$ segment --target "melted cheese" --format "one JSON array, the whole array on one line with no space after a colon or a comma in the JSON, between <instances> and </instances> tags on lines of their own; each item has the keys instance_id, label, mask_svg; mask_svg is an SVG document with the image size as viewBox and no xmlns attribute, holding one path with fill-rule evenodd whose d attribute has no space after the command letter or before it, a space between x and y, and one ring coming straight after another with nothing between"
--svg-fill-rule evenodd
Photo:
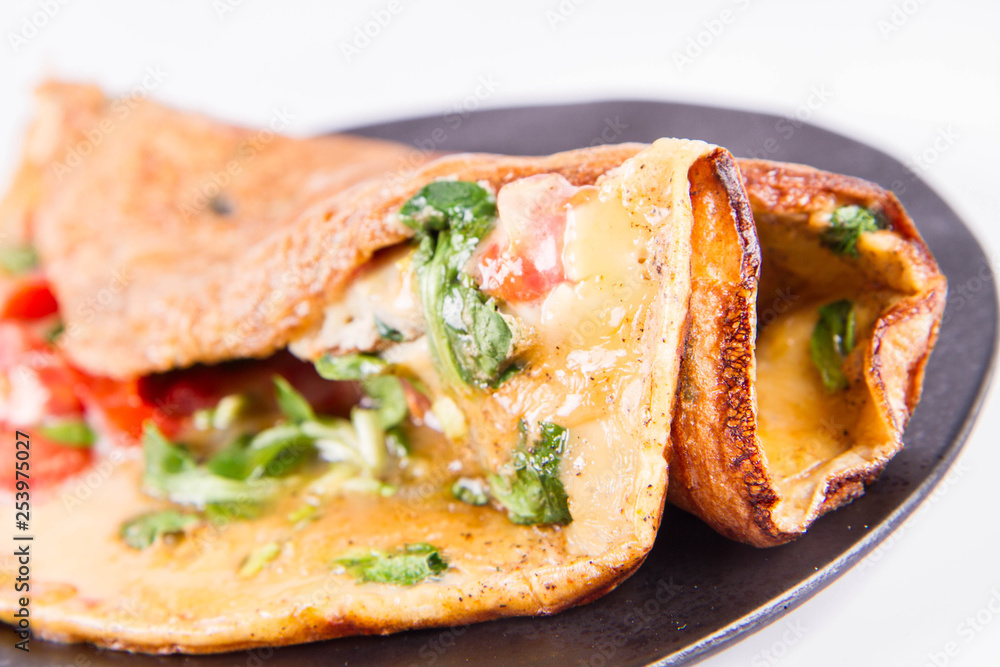
<instances>
[{"instance_id":1,"label":"melted cheese","mask_svg":"<svg viewBox=\"0 0 1000 667\"><path fill-rule=\"evenodd\" d=\"M779 505L774 514L779 524L789 530L800 524L826 491L824 485L831 471L857 463L857 451L864 443L879 441L877 435L867 432L866 410L871 409L868 390L856 369L852 371L851 356L844 365L851 383L847 389L832 394L827 391L811 358L810 341L822 302L808 302L778 317L763 329L757 341L756 354L757 365L758 435L768 462L774 485L780 496ZM880 308L879 295L854 296L857 341L864 341ZM864 352L859 344L852 357Z\"/></svg>"}]
</instances>

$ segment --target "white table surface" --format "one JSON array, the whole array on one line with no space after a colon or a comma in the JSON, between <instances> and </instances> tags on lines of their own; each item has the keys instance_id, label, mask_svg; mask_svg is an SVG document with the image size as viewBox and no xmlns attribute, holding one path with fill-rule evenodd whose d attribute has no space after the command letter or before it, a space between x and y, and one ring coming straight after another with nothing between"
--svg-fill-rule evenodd
<instances>
[{"instance_id":1,"label":"white table surface","mask_svg":"<svg viewBox=\"0 0 1000 667\"><path fill-rule=\"evenodd\" d=\"M163 101L248 125L264 125L278 107L292 112L291 133L303 135L385 119L446 112L464 104L487 107L631 97L709 103L791 115L808 103L811 89L826 89L828 99L810 113L809 121L860 139L906 162L925 154L918 170L972 228L995 263L1000 242L1000 192L997 154L1000 149L1000 2L887 0L809 3L786 0L719 0L701 3L522 0L488 3L427 0L370 0L354 3L188 0L158 3L117 0L5 0L0 9L0 184L8 181L31 110L30 89L46 75L93 81L118 94L133 88L152 70L160 73L149 94ZM992 391L971 438L945 483L881 550L781 620L706 660L704 665L1000 665L1000 521L997 516L1000 462L998 396ZM378 15L391 17L357 53L349 53L356 31ZM942 151L933 149L940 132L954 137Z\"/></svg>"}]
</instances>

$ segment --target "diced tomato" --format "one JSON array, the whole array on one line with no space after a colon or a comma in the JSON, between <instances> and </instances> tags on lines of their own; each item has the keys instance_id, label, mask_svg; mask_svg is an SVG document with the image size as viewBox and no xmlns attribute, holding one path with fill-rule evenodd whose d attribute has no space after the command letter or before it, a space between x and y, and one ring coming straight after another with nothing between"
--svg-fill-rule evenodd
<instances>
[{"instance_id":1,"label":"diced tomato","mask_svg":"<svg viewBox=\"0 0 1000 667\"><path fill-rule=\"evenodd\" d=\"M578 189L559 174L542 174L518 180L503 187L498 194L498 207L499 221L496 229L485 242L476 261L476 267L482 289L489 294L508 302L529 302L545 296L558 284L566 280L562 263L563 240L566 227L566 204Z\"/></svg>"},{"instance_id":2,"label":"diced tomato","mask_svg":"<svg viewBox=\"0 0 1000 667\"><path fill-rule=\"evenodd\" d=\"M36 320L53 315L58 312L58 305L46 280L40 276L31 276L20 279L8 296L0 312L0 319Z\"/></svg>"},{"instance_id":3,"label":"diced tomato","mask_svg":"<svg viewBox=\"0 0 1000 667\"><path fill-rule=\"evenodd\" d=\"M158 410L156 405L146 401L140 392L140 380L118 380L105 377L91 376L80 373L79 390L88 409L98 413L105 425L127 435L137 443L141 438L144 423L151 418L167 436L171 436L181 428L181 415L173 415Z\"/></svg>"},{"instance_id":4,"label":"diced tomato","mask_svg":"<svg viewBox=\"0 0 1000 667\"><path fill-rule=\"evenodd\" d=\"M15 428L0 422L0 455L6 461L17 461L16 456L17 442L16 431L29 434L27 442L30 467L27 473L30 477L31 488L35 489L56 483L86 468L90 463L92 456L90 449L67 447L43 438L33 429L29 427ZM15 468L12 464L0 479L0 488L15 490L17 479Z\"/></svg>"},{"instance_id":5,"label":"diced tomato","mask_svg":"<svg viewBox=\"0 0 1000 667\"><path fill-rule=\"evenodd\" d=\"M83 406L75 392L76 374L58 351L48 346L24 323L0 322L0 434L0 454L6 461L16 461L16 431L29 434L30 477L32 488L57 482L84 469L92 459L89 450L63 446L43 438L30 424L36 424L49 417L81 417ZM12 465L0 480L0 488L15 489L16 477Z\"/></svg>"},{"instance_id":6,"label":"diced tomato","mask_svg":"<svg viewBox=\"0 0 1000 667\"><path fill-rule=\"evenodd\" d=\"M16 424L30 423L45 416L65 416L82 414L82 405L75 391L76 377L74 370L66 363L59 351L47 345L32 332L27 325L11 322L0 322L0 375L4 376L0 388L0 419Z\"/></svg>"}]
</instances>

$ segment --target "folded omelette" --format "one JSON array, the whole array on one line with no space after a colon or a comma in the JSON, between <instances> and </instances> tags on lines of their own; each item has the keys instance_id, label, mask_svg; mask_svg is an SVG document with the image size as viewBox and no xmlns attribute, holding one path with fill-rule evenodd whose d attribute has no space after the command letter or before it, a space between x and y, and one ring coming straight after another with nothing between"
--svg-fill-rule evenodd
<instances>
[{"instance_id":1,"label":"folded omelette","mask_svg":"<svg viewBox=\"0 0 1000 667\"><path fill-rule=\"evenodd\" d=\"M31 625L37 636L150 652L208 652L557 611L601 596L639 566L654 541L666 493L668 446L691 287L692 241L698 234L753 234L749 206L735 162L725 150L702 142L666 139L651 144L601 147L536 158L459 154L414 167L400 147L359 139L275 140L251 160L238 161L243 132L143 103L76 169L56 182L37 143L44 134L54 147L73 141L81 112L100 117L111 106L77 88L42 90L44 112L32 133L19 184L32 183L37 195L6 206L38 256L7 275L8 291L30 307L9 308L0 333L8 341L1 421L40 460L56 462L33 476L31 531L49 546L33 555ZM236 177L192 216L189 197L234 159ZM9 621L19 606L16 593L3 590L0 609Z\"/></svg>"},{"instance_id":2,"label":"folded omelette","mask_svg":"<svg viewBox=\"0 0 1000 667\"><path fill-rule=\"evenodd\" d=\"M870 184L793 165L735 161L722 147L671 138L528 158L475 154L430 158L396 144L344 136L296 140L238 129L141 101L122 109L92 88L52 84L40 89L40 109L13 187L0 206L3 311L0 315L0 415L5 447L31 449L31 531L50 546L33 555L31 624L39 636L147 652L213 652L559 611L606 594L639 566L653 544L666 497L691 511L728 536L763 547L798 536L818 515L858 495L899 447L943 309L945 282L896 199ZM71 168L65 156L103 122L114 127ZM21 603L9 586L0 592L0 613L10 623ZM19 492L16 473L3 486Z\"/></svg>"}]
</instances>

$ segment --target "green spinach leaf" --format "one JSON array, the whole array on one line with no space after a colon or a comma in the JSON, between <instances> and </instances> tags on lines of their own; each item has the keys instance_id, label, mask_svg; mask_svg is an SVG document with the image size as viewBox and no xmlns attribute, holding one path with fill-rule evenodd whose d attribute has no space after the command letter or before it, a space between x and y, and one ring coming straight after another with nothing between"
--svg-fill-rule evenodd
<instances>
[{"instance_id":1,"label":"green spinach leaf","mask_svg":"<svg viewBox=\"0 0 1000 667\"><path fill-rule=\"evenodd\" d=\"M559 464L568 439L568 431L563 427L547 422L539 424L541 435L530 450L526 448L527 426L523 420L520 425L522 443L514 453L512 461L513 472L489 476L490 489L495 499L507 509L511 521L518 524L567 524L572 521L565 489L559 477Z\"/></svg>"},{"instance_id":2,"label":"green spinach leaf","mask_svg":"<svg viewBox=\"0 0 1000 667\"><path fill-rule=\"evenodd\" d=\"M498 311L495 301L486 297L464 269L480 240L490 232L496 222L496 204L494 196L476 183L461 181L439 181L426 186L400 209L401 220L416 231L420 246L414 258L420 300L424 315L429 346L445 381L454 386L468 385L481 388L496 385L506 367L512 351L513 334L508 323Z\"/></svg>"},{"instance_id":3,"label":"green spinach leaf","mask_svg":"<svg viewBox=\"0 0 1000 667\"><path fill-rule=\"evenodd\" d=\"M373 549L344 555L334 560L335 564L343 567L361 583L381 583L402 586L412 586L428 578L440 575L448 569L448 565L438 548L426 543L412 543L390 552Z\"/></svg>"},{"instance_id":4,"label":"green spinach leaf","mask_svg":"<svg viewBox=\"0 0 1000 667\"><path fill-rule=\"evenodd\" d=\"M181 513L175 510L165 510L141 515L124 523L120 530L120 535L127 545L134 549L141 550L150 546L160 537L167 535L182 533L186 527L198 523L201 519L197 515Z\"/></svg>"},{"instance_id":5,"label":"green spinach leaf","mask_svg":"<svg viewBox=\"0 0 1000 667\"><path fill-rule=\"evenodd\" d=\"M877 231L886 227L879 215L869 209L854 205L840 207L834 210L831 216L830 225L822 234L821 239L824 244L838 254L856 258L859 254L857 247L858 240L863 233Z\"/></svg>"},{"instance_id":6,"label":"green spinach leaf","mask_svg":"<svg viewBox=\"0 0 1000 667\"><path fill-rule=\"evenodd\" d=\"M842 300L819 307L819 319L814 328L810 343L810 349L812 361L819 371L824 385L830 394L848 388L848 380L843 371L843 362L854 346L856 323L854 303L849 300Z\"/></svg>"}]
</instances>

